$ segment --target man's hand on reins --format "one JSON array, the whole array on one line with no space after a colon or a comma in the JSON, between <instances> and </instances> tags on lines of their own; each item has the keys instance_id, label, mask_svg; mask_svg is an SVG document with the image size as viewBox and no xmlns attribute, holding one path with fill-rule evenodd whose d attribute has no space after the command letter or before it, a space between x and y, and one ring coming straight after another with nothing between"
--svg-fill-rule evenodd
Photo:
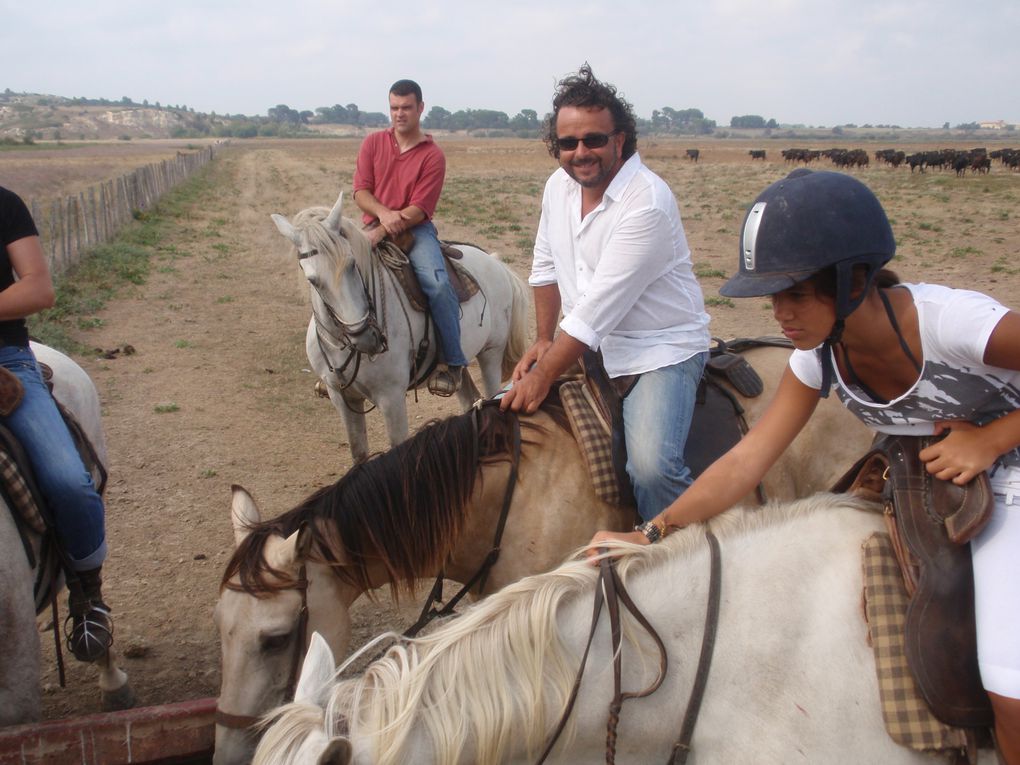
<instances>
[{"instance_id":1,"label":"man's hand on reins","mask_svg":"<svg viewBox=\"0 0 1020 765\"><path fill-rule=\"evenodd\" d=\"M502 395L499 408L503 411L511 410L517 412L522 411L528 414L535 413L548 394L552 382L539 367L535 366L519 380L515 381L509 391Z\"/></svg>"}]
</instances>

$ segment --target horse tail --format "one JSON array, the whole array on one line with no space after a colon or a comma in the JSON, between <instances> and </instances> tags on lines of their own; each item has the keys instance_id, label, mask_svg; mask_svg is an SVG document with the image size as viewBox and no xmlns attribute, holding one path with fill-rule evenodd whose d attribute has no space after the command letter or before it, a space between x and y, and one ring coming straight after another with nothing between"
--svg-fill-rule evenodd
<instances>
[{"instance_id":1,"label":"horse tail","mask_svg":"<svg viewBox=\"0 0 1020 765\"><path fill-rule=\"evenodd\" d=\"M528 322L530 307L530 294L526 283L507 267L506 271L511 284L512 298L509 332L502 359L501 374L501 379L506 380L510 378L516 365L525 352L528 334Z\"/></svg>"}]
</instances>

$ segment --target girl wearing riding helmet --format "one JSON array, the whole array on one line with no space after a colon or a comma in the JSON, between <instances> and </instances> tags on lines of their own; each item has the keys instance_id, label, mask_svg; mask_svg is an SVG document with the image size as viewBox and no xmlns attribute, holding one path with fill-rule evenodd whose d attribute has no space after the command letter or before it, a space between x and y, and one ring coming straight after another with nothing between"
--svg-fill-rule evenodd
<instances>
[{"instance_id":1,"label":"girl wearing riding helmet","mask_svg":"<svg viewBox=\"0 0 1020 765\"><path fill-rule=\"evenodd\" d=\"M674 529L712 518L751 492L809 419L819 401L834 386L841 401L867 425L884 434L947 435L919 453L930 474L963 485L983 470L989 473L996 502L991 522L972 542L979 663L983 684L993 704L998 745L1007 765L1020 765L1020 405L1020 315L981 293L925 284L899 284L896 275L883 268L896 251L892 230L879 201L865 185L845 174L801 170L766 188L750 208L742 230L739 271L719 292L730 297L771 296L774 316L795 348L771 404L745 438L704 472L687 491L650 522L626 534L598 532L591 545L615 538L648 545Z\"/></svg>"}]
</instances>

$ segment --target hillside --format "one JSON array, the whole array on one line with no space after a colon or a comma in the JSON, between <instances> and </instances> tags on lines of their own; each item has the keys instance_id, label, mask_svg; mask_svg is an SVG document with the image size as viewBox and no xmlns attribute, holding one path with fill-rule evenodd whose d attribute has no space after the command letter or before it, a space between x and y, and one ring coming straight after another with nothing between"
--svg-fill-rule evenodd
<instances>
[{"instance_id":1,"label":"hillside","mask_svg":"<svg viewBox=\"0 0 1020 765\"><path fill-rule=\"evenodd\" d=\"M183 137L212 134L219 128L230 123L231 119L198 113L182 108L106 102L100 104L51 95L13 93L9 91L0 94L0 141L19 142L26 140L88 140Z\"/></svg>"}]
</instances>

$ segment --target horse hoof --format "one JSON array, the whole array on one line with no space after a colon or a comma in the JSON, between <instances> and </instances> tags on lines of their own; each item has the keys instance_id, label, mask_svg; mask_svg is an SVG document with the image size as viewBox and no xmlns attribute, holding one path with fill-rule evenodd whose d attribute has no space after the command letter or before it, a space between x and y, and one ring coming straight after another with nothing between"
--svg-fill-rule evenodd
<instances>
[{"instance_id":1,"label":"horse hoof","mask_svg":"<svg viewBox=\"0 0 1020 765\"><path fill-rule=\"evenodd\" d=\"M137 705L137 698L129 683L126 683L119 688L109 691L102 691L102 709L106 712L123 710L132 708Z\"/></svg>"}]
</instances>

